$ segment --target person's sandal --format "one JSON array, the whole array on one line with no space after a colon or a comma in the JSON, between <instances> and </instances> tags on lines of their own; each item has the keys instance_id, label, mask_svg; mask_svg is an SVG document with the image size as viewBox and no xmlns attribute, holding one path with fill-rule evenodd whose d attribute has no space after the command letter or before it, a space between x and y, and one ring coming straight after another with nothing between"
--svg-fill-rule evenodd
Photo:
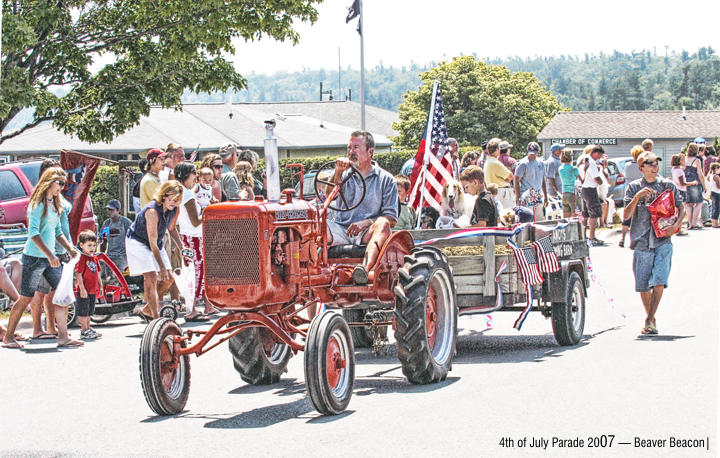
<instances>
[{"instance_id":1,"label":"person's sandal","mask_svg":"<svg viewBox=\"0 0 720 458\"><path fill-rule=\"evenodd\" d=\"M618 242L618 246L622 248L624 248L624 242L625 241L621 240Z\"/></svg>"}]
</instances>

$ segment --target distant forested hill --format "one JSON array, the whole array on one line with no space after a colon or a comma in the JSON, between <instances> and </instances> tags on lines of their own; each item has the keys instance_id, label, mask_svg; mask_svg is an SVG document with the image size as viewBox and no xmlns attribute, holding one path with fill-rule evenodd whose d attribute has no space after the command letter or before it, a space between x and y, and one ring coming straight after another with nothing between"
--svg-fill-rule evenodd
<instances>
[{"instance_id":1,"label":"distant forested hill","mask_svg":"<svg viewBox=\"0 0 720 458\"><path fill-rule=\"evenodd\" d=\"M616 52L596 55L522 58L516 57L488 60L490 64L505 65L512 71L532 72L559 100L563 105L573 110L657 110L678 109L684 106L689 109L720 109L720 58L711 47L703 47L693 53L685 51L668 55L648 50L631 53ZM359 101L359 71L347 68L341 72L341 90L338 97L338 70L307 70L299 72L280 72L270 75L252 73L248 75L249 89L233 96L233 102L252 101L298 101L319 100L320 81L324 90L331 90L335 99L346 97L351 90L352 100ZM403 94L408 90L415 90L420 84L418 74L436 65L432 63L421 65L413 63L408 66L396 67L380 65L366 70L368 104L396 111L401 103ZM197 94L187 93L183 102L225 102L225 94Z\"/></svg>"}]
</instances>

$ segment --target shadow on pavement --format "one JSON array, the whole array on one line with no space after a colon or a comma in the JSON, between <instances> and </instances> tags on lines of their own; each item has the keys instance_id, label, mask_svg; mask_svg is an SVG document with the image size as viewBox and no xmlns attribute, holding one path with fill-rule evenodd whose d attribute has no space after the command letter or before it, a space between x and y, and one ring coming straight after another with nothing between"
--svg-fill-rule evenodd
<instances>
[{"instance_id":1,"label":"shadow on pavement","mask_svg":"<svg viewBox=\"0 0 720 458\"><path fill-rule=\"evenodd\" d=\"M153 423L169 418L193 418L208 419L213 420L205 424L205 428L226 429L239 429L268 427L285 421L309 415L314 415L306 422L312 424L323 424L340 420L355 412L350 409L336 416L323 416L317 413L306 395L302 398L286 403L258 408L226 418L217 418L217 415L209 415L182 413L173 417L151 417L141 421L143 423ZM379 372L368 377L359 377L355 379L353 395L358 396L364 396L372 394L395 393L423 393L441 389L458 381L460 377L449 377L441 383L426 385L414 385L410 383L403 377L381 377L385 373L398 368ZM282 396L305 394L305 384L294 379L283 379L277 384L266 386L243 386L231 391L232 394L248 394L274 390L278 390L274 394Z\"/></svg>"},{"instance_id":2,"label":"shadow on pavement","mask_svg":"<svg viewBox=\"0 0 720 458\"><path fill-rule=\"evenodd\" d=\"M257 428L267 427L285 421L300 417L314 411L314 409L308 398L303 398L287 403L263 407L244 412L229 418L221 419L216 419L205 424L206 428L224 429ZM207 418L207 417L195 415L189 415L189 417L196 418Z\"/></svg>"},{"instance_id":3,"label":"shadow on pavement","mask_svg":"<svg viewBox=\"0 0 720 458\"><path fill-rule=\"evenodd\" d=\"M468 334L458 336L457 345L457 354L453 363L461 364L523 362L531 361L542 362L548 358L560 357L564 352L576 350L590 343L593 338L605 333L619 330L624 326L616 326L593 333L584 335L580 342L573 346L560 346L553 335L518 335L514 336L484 335L484 331L472 331Z\"/></svg>"},{"instance_id":4,"label":"shadow on pavement","mask_svg":"<svg viewBox=\"0 0 720 458\"><path fill-rule=\"evenodd\" d=\"M686 336L664 335L638 335L635 340L640 341L674 341L678 340L691 338L695 338L695 336Z\"/></svg>"},{"instance_id":5,"label":"shadow on pavement","mask_svg":"<svg viewBox=\"0 0 720 458\"><path fill-rule=\"evenodd\" d=\"M257 386L248 384L234 389L229 392L229 394L247 394L260 393L270 391L274 391L274 394L280 396L287 396L305 393L305 386L304 382L300 382L295 378L283 378L278 383L269 385L259 385Z\"/></svg>"}]
</instances>

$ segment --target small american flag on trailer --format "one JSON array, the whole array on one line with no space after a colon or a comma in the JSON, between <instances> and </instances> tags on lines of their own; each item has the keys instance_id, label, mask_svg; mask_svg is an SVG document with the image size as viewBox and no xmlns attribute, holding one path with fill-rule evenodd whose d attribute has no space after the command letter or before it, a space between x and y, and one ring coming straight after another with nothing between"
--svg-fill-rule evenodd
<instances>
[{"instance_id":1,"label":"small american flag on trailer","mask_svg":"<svg viewBox=\"0 0 720 458\"><path fill-rule=\"evenodd\" d=\"M533 247L526 247L520 248L510 245L513 250L514 254L522 280L527 285L534 285L542 283L543 279L540 273L535 253Z\"/></svg>"},{"instance_id":2,"label":"small american flag on trailer","mask_svg":"<svg viewBox=\"0 0 720 458\"><path fill-rule=\"evenodd\" d=\"M560 265L558 259L551 242L550 237L544 237L532 243L532 246L535 250L540 271L548 273L560 270Z\"/></svg>"}]
</instances>

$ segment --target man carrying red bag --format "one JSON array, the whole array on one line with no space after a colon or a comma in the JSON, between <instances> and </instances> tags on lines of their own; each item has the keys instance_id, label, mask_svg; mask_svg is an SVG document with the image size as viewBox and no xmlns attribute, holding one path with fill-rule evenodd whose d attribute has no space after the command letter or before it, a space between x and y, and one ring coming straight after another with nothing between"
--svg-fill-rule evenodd
<instances>
[{"instance_id":1,"label":"man carrying red bag","mask_svg":"<svg viewBox=\"0 0 720 458\"><path fill-rule=\"evenodd\" d=\"M645 151L637 157L637 164L644 177L627 184L624 202L624 220L631 220L630 229L631 248L634 252L633 259L633 269L635 280L635 288L640 294L647 316L642 334L658 334L655 315L664 291L668 285L673 249L670 236L680 231L684 214L683 200L672 181L658 176L660 158L650 151ZM667 217L674 218L667 207L671 201L667 193L663 194L666 190L672 193L673 204L677 210L677 217L667 225ZM666 224L658 233L666 236L657 236L656 229L659 218L663 218ZM656 225L653 225L653 213ZM660 201L655 202L661 196Z\"/></svg>"}]
</instances>

